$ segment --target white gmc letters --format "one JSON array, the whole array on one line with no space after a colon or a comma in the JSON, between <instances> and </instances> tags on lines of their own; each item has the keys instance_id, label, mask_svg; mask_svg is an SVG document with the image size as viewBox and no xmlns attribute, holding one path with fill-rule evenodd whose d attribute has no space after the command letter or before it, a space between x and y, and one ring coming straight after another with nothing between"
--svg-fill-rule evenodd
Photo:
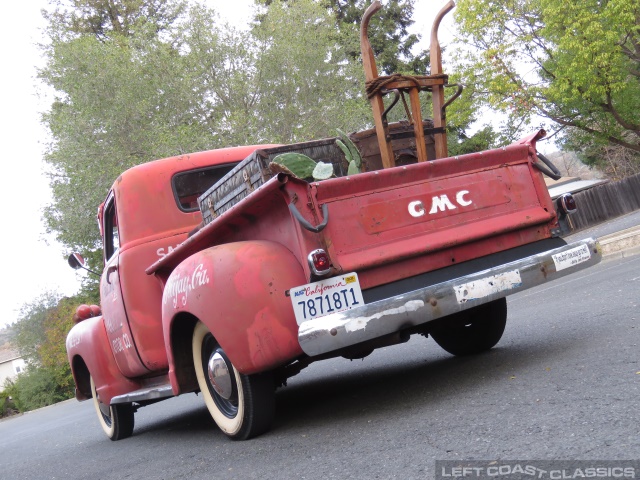
<instances>
[{"instance_id":1,"label":"white gmc letters","mask_svg":"<svg viewBox=\"0 0 640 480\"><path fill-rule=\"evenodd\" d=\"M448 195L445 194L432 197L431 207L428 213L431 215L440 211L451 210L458 208L449 200ZM423 201L417 200L409 203L408 208L409 214L413 217L417 218L425 215L426 211ZM471 205L473 202L465 197L469 195L469 190L462 190L456 193L455 202L462 207Z\"/></svg>"}]
</instances>

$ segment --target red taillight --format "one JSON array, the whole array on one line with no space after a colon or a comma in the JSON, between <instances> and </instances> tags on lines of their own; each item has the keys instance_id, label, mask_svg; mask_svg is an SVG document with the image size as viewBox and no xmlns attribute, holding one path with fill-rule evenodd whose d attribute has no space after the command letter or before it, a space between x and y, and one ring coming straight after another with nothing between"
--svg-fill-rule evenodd
<instances>
[{"instance_id":1,"label":"red taillight","mask_svg":"<svg viewBox=\"0 0 640 480\"><path fill-rule=\"evenodd\" d=\"M571 193L566 193L559 197L557 201L559 209L562 213L569 214L577 212L577 206L574 198Z\"/></svg>"},{"instance_id":2,"label":"red taillight","mask_svg":"<svg viewBox=\"0 0 640 480\"><path fill-rule=\"evenodd\" d=\"M325 275L329 273L331 269L331 263L330 259L328 255L325 251L321 249L317 249L309 253L308 258L309 265L311 269L315 275Z\"/></svg>"}]
</instances>

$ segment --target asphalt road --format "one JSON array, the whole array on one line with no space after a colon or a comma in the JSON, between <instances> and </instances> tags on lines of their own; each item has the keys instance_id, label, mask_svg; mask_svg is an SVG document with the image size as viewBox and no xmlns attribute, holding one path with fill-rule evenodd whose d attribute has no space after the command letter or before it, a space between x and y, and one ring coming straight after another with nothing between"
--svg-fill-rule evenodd
<instances>
[{"instance_id":1,"label":"asphalt road","mask_svg":"<svg viewBox=\"0 0 640 480\"><path fill-rule=\"evenodd\" d=\"M91 403L70 401L0 422L0 478L5 479L314 479L433 479L435 460L640 459L640 355L640 257L608 261L576 275L509 297L509 320L504 337L494 350L474 357L456 358L444 352L430 339L414 336L407 344L378 350L362 361L338 359L316 363L289 381L289 386L278 391L276 424L271 432L248 442L231 442L215 428L199 396L188 395L143 408L136 415L136 428L131 439L110 443L100 429Z\"/></svg>"},{"instance_id":2,"label":"asphalt road","mask_svg":"<svg viewBox=\"0 0 640 480\"><path fill-rule=\"evenodd\" d=\"M609 220L606 222L593 226L570 235L565 238L567 242L571 242L590 237L594 237L598 238L640 225L640 209L631 213Z\"/></svg>"}]
</instances>

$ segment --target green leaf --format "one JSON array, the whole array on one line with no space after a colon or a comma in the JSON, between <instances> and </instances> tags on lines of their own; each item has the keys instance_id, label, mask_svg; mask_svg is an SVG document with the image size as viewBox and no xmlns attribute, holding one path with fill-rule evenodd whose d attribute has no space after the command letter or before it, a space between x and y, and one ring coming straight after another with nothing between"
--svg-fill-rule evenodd
<instances>
[{"instance_id":1,"label":"green leaf","mask_svg":"<svg viewBox=\"0 0 640 480\"><path fill-rule=\"evenodd\" d=\"M356 166L360 167L362 160L359 151L353 142L347 134L340 129L336 129L340 136L342 141L346 145L351 155L351 159L356 162Z\"/></svg>"},{"instance_id":2,"label":"green leaf","mask_svg":"<svg viewBox=\"0 0 640 480\"><path fill-rule=\"evenodd\" d=\"M342 151L343 152L348 163L353 159L351 153L344 143L340 140L336 139L335 143Z\"/></svg>"},{"instance_id":3,"label":"green leaf","mask_svg":"<svg viewBox=\"0 0 640 480\"><path fill-rule=\"evenodd\" d=\"M348 171L348 175L353 175L361 173L360 170L355 161L351 161L349 164Z\"/></svg>"},{"instance_id":4,"label":"green leaf","mask_svg":"<svg viewBox=\"0 0 640 480\"><path fill-rule=\"evenodd\" d=\"M334 167L332 163L318 162L315 167L312 173L313 178L317 180L324 180L329 178L334 175Z\"/></svg>"},{"instance_id":5,"label":"green leaf","mask_svg":"<svg viewBox=\"0 0 640 480\"><path fill-rule=\"evenodd\" d=\"M313 178L313 173L316 166L316 162L308 156L298 153L290 152L278 155L272 159L272 163L280 164L285 167L297 177L302 179Z\"/></svg>"}]
</instances>

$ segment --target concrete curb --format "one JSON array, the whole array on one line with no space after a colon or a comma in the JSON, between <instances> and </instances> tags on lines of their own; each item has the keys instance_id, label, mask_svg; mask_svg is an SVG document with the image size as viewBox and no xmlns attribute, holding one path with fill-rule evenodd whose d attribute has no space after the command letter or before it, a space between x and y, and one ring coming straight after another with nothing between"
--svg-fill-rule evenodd
<instances>
[{"instance_id":1,"label":"concrete curb","mask_svg":"<svg viewBox=\"0 0 640 480\"><path fill-rule=\"evenodd\" d=\"M606 260L613 259L624 258L640 254L640 226L637 226L601 237L598 239L602 248L603 256Z\"/></svg>"},{"instance_id":2,"label":"concrete curb","mask_svg":"<svg viewBox=\"0 0 640 480\"><path fill-rule=\"evenodd\" d=\"M32 410L24 412L20 412L16 414L0 418L0 422L1 422L27 415L46 409L54 407L58 405L64 404L78 401L74 398L69 399L65 400L49 405Z\"/></svg>"}]
</instances>

